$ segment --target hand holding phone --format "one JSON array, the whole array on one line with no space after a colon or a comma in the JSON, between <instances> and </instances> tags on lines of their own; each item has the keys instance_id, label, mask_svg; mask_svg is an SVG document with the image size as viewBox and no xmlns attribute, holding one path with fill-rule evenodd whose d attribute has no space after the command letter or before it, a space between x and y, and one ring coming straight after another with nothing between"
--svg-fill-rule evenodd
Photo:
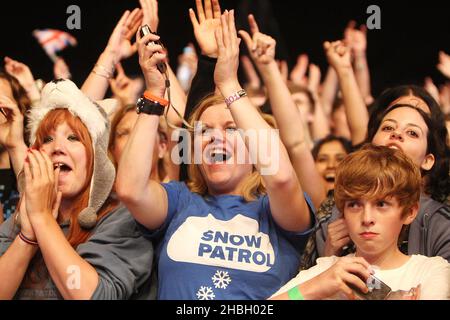
<instances>
[{"instance_id":1,"label":"hand holding phone","mask_svg":"<svg viewBox=\"0 0 450 320\"><path fill-rule=\"evenodd\" d=\"M152 32L149 26L147 25L143 25L140 30L140 34L141 38L151 33L156 35L156 33ZM167 68L166 64L162 62L157 64L157 67L160 72L160 73L164 74L166 72ZM155 44L159 45L164 48L163 44L158 40L154 41L151 41ZM150 41L149 43L151 43Z\"/></svg>"},{"instance_id":2,"label":"hand holding phone","mask_svg":"<svg viewBox=\"0 0 450 320\"><path fill-rule=\"evenodd\" d=\"M390 287L382 281L373 275L371 275L366 281L369 291L366 293L364 293L357 288L352 286L351 287L356 295L363 300L386 300L388 296L392 291Z\"/></svg>"}]
</instances>

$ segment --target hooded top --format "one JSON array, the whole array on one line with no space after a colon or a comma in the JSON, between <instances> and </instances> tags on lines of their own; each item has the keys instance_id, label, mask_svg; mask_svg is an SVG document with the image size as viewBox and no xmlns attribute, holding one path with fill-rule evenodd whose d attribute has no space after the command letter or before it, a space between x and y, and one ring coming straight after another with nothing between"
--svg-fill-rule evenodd
<instances>
[{"instance_id":1,"label":"hooded top","mask_svg":"<svg viewBox=\"0 0 450 320\"><path fill-rule=\"evenodd\" d=\"M34 145L36 138L36 133L42 121L49 112L56 109L66 109L81 120L88 130L92 141L94 158L94 168L90 186L90 192L88 206L79 213L78 218L81 227L85 229L91 229L96 225L98 212L108 197L113 186L115 177L115 169L112 163L108 157L108 145L110 125L108 121L106 112L97 104L84 95L72 81L60 79L48 83L43 89L41 96L41 100L39 104L30 109L28 128L30 132L30 143Z\"/></svg>"}]
</instances>

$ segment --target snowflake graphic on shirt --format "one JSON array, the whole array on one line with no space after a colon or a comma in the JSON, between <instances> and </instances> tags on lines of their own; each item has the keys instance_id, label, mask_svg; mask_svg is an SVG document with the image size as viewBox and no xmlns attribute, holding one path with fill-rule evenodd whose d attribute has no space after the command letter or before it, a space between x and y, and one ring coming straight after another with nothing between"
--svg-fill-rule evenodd
<instances>
[{"instance_id":1,"label":"snowflake graphic on shirt","mask_svg":"<svg viewBox=\"0 0 450 320\"><path fill-rule=\"evenodd\" d=\"M214 275L212 278L215 288L220 289L226 289L229 284L230 284L231 280L230 276L229 276L228 272L218 270Z\"/></svg>"},{"instance_id":2,"label":"snowflake graphic on shirt","mask_svg":"<svg viewBox=\"0 0 450 320\"><path fill-rule=\"evenodd\" d=\"M215 299L215 295L211 287L209 287L201 286L197 293L196 294L198 299L201 300L213 300Z\"/></svg>"}]
</instances>

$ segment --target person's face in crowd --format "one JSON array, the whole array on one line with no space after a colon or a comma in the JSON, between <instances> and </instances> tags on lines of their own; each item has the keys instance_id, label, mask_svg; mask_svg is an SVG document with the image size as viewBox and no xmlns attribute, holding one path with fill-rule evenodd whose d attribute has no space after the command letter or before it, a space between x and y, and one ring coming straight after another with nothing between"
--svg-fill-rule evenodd
<instances>
[{"instance_id":1,"label":"person's face in crowd","mask_svg":"<svg viewBox=\"0 0 450 320\"><path fill-rule=\"evenodd\" d=\"M63 122L45 136L41 147L43 151L47 153L55 166L60 163L60 171L58 181L58 188L62 193L62 197L66 199L75 197L80 193L86 184L87 174L87 151L85 146L71 127L65 122Z\"/></svg>"},{"instance_id":2,"label":"person's face in crowd","mask_svg":"<svg viewBox=\"0 0 450 320\"><path fill-rule=\"evenodd\" d=\"M356 199L346 201L344 205L344 217L350 237L355 244L357 249L357 255L367 257L377 257L391 250L396 250L399 235L404 224L410 224L414 219L417 213L418 205L414 206L409 212L403 215L403 208L399 206L398 200L394 197L383 197L385 198L365 199Z\"/></svg>"},{"instance_id":3,"label":"person's face in crowd","mask_svg":"<svg viewBox=\"0 0 450 320\"><path fill-rule=\"evenodd\" d=\"M346 157L347 153L342 144L338 141L331 141L326 143L321 146L317 155L317 158L315 162L317 170L321 176L326 187L328 191L334 189L336 173L336 169L339 163Z\"/></svg>"},{"instance_id":4,"label":"person's face in crowd","mask_svg":"<svg viewBox=\"0 0 450 320\"><path fill-rule=\"evenodd\" d=\"M138 118L138 114L133 109L126 113L120 121L117 126L114 133L114 145L112 153L117 164L118 163L135 124ZM156 137L156 143L154 149L152 163L152 172L157 169L158 160L163 157L167 150L167 144L166 140L162 138L163 133L159 133Z\"/></svg>"},{"instance_id":5,"label":"person's face in crowd","mask_svg":"<svg viewBox=\"0 0 450 320\"><path fill-rule=\"evenodd\" d=\"M224 103L208 107L201 115L199 120L202 124L201 133L196 133L195 142L198 146L201 142L201 163L199 166L201 173L206 182L209 193L213 195L224 194L239 194L239 185L247 175L251 174L253 167L249 160L249 155L247 149L241 136L237 130L236 125L229 110Z\"/></svg>"},{"instance_id":6,"label":"person's face in crowd","mask_svg":"<svg viewBox=\"0 0 450 320\"><path fill-rule=\"evenodd\" d=\"M344 106L343 104L337 108L332 112L331 117L331 127L334 135L337 136L343 137L349 140L351 140L351 135Z\"/></svg>"},{"instance_id":7,"label":"person's face in crowd","mask_svg":"<svg viewBox=\"0 0 450 320\"><path fill-rule=\"evenodd\" d=\"M307 95L308 94L306 94L302 92L297 92L292 94L292 98L296 105L300 113L303 120L304 122L309 124L313 122L313 118L312 107Z\"/></svg>"},{"instance_id":8,"label":"person's face in crowd","mask_svg":"<svg viewBox=\"0 0 450 320\"><path fill-rule=\"evenodd\" d=\"M372 141L376 145L381 145L402 150L417 166L424 170L429 170L433 167L435 159L433 155L427 153L427 138L429 130L424 120L418 111L408 107L399 107L386 114L382 121L380 126Z\"/></svg>"}]
</instances>

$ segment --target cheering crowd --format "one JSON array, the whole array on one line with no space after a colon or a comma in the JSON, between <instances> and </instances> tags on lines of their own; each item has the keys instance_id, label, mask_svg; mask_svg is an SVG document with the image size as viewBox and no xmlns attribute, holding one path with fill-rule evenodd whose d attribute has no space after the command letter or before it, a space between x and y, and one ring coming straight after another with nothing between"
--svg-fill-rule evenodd
<instances>
[{"instance_id":1,"label":"cheering crowd","mask_svg":"<svg viewBox=\"0 0 450 320\"><path fill-rule=\"evenodd\" d=\"M448 126L450 122L450 55L440 52L438 69L449 81L438 89L429 78L423 87L407 84L385 89L379 96L372 96L369 66L366 55L367 29L350 22L341 39L324 42L323 47L329 66L323 80L319 68L301 54L291 72L275 58L277 43L270 35L262 33L253 14L248 16L249 31L236 29L234 10L222 10L218 0L195 0L195 9L188 10L196 42L182 53L178 70L173 71L167 60L167 49L157 34L159 17L157 0L140 0L140 8L124 12L88 77L79 87L70 80L70 71L62 57L54 60L54 80L40 86L27 64L5 56L0 83L0 299L172 299L176 300L353 299L445 300L450 298L450 180ZM142 76L130 78L120 62L137 54ZM248 81L239 83L238 68L242 69ZM245 47L248 55L239 54Z\"/></svg>"}]
</instances>

